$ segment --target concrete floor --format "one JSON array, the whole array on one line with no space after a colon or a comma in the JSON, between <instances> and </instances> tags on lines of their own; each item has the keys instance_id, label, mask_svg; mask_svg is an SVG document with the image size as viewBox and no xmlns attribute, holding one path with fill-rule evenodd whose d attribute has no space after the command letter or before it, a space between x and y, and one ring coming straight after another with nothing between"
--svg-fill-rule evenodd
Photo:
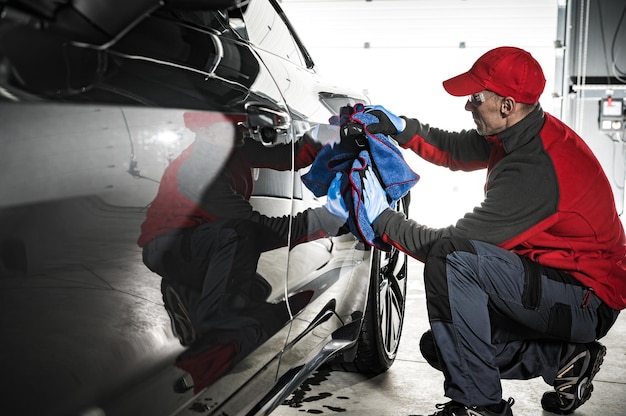
<instances>
[{"instance_id":1,"label":"concrete floor","mask_svg":"<svg viewBox=\"0 0 626 416\"><path fill-rule=\"evenodd\" d=\"M344 414L385 416L400 415L431 415L436 411L435 404L449 401L443 395L443 376L426 363L419 350L419 338L428 327L422 278L422 264L412 261L410 268L406 317L399 353L394 365L387 372L372 378L356 374L319 370L280 406L271 415L286 416L308 414ZM601 341L607 348L607 354L600 371L594 380L594 391L590 400L575 412L574 416L621 416L626 414L622 401L626 394L626 345L623 341L626 335L626 315L622 314L607 336ZM547 416L552 414L542 410L540 400L543 392L552 388L538 378L527 381L503 381L504 398L512 397L516 400L512 410L516 416L540 415Z\"/></svg>"}]
</instances>

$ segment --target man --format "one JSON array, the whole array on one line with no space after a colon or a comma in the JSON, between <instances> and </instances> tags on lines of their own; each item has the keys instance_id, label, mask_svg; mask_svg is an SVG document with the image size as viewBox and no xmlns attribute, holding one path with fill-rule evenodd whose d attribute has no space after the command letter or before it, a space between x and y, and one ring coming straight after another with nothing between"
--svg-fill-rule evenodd
<instances>
[{"instance_id":1,"label":"man","mask_svg":"<svg viewBox=\"0 0 626 416\"><path fill-rule=\"evenodd\" d=\"M593 387L591 383L604 358L606 348L596 341L605 335L626 303L626 241L609 183L602 168L582 139L562 122L543 111L538 102L546 82L540 65L528 52L514 47L500 47L483 54L468 71L442 83L447 92L454 96L470 96L464 108L471 113L477 129L453 133L431 127L414 119L396 116L381 106L367 106L365 110L379 120L365 125L368 132L392 135L400 145L431 162L455 170L487 169L484 202L452 226L439 229L428 228L391 209L373 172L367 172L364 182L364 205L375 232L384 240L425 263L424 279L430 328L419 344L427 361L445 374L444 394L452 400L433 415L512 415L513 399L503 400L500 379L528 379L540 376L555 389L544 394L540 404L547 411L568 415L590 398Z\"/></svg>"},{"instance_id":2,"label":"man","mask_svg":"<svg viewBox=\"0 0 626 416\"><path fill-rule=\"evenodd\" d=\"M268 217L255 210L250 202L254 182L252 169L260 167L283 171L310 165L325 142L334 143L337 127L321 125L304 134L295 145L295 159L292 164L292 143L267 147L248 136L247 129L241 127L246 117L207 112L186 112L184 116L185 126L195 133L195 141L168 165L161 179L158 192L147 211L137 243L142 248L144 265L163 278L161 284L165 307L171 318L173 332L184 347L204 342L203 337L218 329L229 330L250 324L248 313L254 305L263 304L269 293L269 285L256 271L260 254L266 251L344 232L342 228L345 222L326 210L331 206L309 209L294 216ZM261 337L270 337L285 322L264 319Z\"/></svg>"}]
</instances>

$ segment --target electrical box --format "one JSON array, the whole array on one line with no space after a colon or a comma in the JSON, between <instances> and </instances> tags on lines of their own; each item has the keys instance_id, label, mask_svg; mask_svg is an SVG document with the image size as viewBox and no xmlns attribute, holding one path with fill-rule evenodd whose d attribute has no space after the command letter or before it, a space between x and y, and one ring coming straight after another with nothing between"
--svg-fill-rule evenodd
<instances>
[{"instance_id":1,"label":"electrical box","mask_svg":"<svg viewBox=\"0 0 626 416\"><path fill-rule=\"evenodd\" d=\"M624 103L624 99L615 99L611 97L600 99L599 120L599 126L601 130L606 131L619 132L624 130L625 122Z\"/></svg>"}]
</instances>

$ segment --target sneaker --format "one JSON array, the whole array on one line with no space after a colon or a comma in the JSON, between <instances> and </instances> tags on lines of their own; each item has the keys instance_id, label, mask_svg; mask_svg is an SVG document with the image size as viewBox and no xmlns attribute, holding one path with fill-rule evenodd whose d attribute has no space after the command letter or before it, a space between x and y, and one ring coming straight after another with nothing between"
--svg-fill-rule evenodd
<instances>
[{"instance_id":1,"label":"sneaker","mask_svg":"<svg viewBox=\"0 0 626 416\"><path fill-rule=\"evenodd\" d=\"M509 398L507 402L503 400L500 404L500 409L496 410L492 409L491 406L487 407L467 407L457 402L453 401L443 404L437 404L436 406L439 411L435 412L432 416L511 416L513 415L511 407L514 403L514 398Z\"/></svg>"},{"instance_id":2,"label":"sneaker","mask_svg":"<svg viewBox=\"0 0 626 416\"><path fill-rule=\"evenodd\" d=\"M196 337L196 333L186 307L177 291L170 285L164 282L162 288L165 308L169 315L173 332L183 346L188 346L192 344Z\"/></svg>"},{"instance_id":3,"label":"sneaker","mask_svg":"<svg viewBox=\"0 0 626 416\"><path fill-rule=\"evenodd\" d=\"M599 370L606 352L606 348L598 342L593 342L588 344L570 344L561 367L558 372L553 385L555 391L545 392L540 402L543 409L550 412L563 415L570 414L589 399L593 390L592 380Z\"/></svg>"}]
</instances>

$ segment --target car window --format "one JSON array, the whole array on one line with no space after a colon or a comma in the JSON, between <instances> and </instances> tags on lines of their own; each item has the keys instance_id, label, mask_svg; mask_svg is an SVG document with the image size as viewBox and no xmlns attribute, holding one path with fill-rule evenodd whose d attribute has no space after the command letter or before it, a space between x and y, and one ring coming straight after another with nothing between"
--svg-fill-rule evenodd
<instances>
[{"instance_id":1,"label":"car window","mask_svg":"<svg viewBox=\"0 0 626 416\"><path fill-rule=\"evenodd\" d=\"M163 9L155 13L155 15L174 19L200 28L207 29L223 34L229 33L232 29L228 23L229 16L226 10L193 10Z\"/></svg>"},{"instance_id":2,"label":"car window","mask_svg":"<svg viewBox=\"0 0 626 416\"><path fill-rule=\"evenodd\" d=\"M249 41L258 47L272 53L287 59L299 65L304 65L305 61L302 53L288 26L287 26L271 3L266 0L254 0L249 2L245 7L240 9L241 17L239 20L233 13L230 17L230 25L237 33L245 33ZM241 29L245 24L245 32Z\"/></svg>"}]
</instances>

